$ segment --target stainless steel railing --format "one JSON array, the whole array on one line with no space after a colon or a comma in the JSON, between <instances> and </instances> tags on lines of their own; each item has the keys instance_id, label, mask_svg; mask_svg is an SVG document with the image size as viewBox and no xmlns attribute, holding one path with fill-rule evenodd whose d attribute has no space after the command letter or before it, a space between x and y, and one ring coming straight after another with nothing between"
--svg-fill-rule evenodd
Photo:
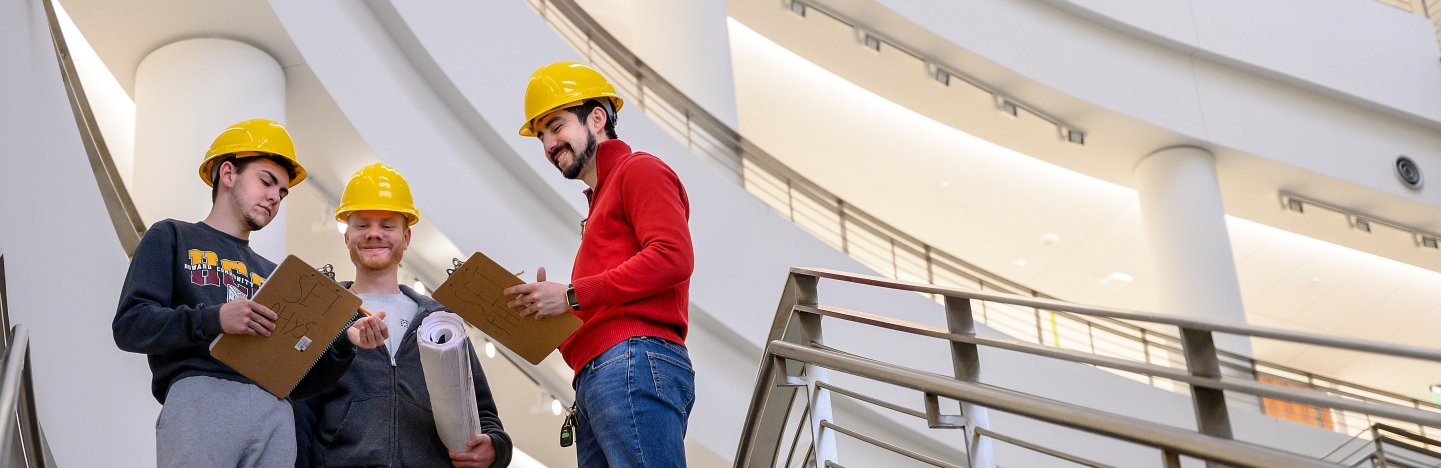
<instances>
[{"instance_id":1,"label":"stainless steel railing","mask_svg":"<svg viewBox=\"0 0 1441 468\"><path fill-rule=\"evenodd\" d=\"M36 412L31 368L28 332L24 325L16 325L9 333L4 358L3 380L0 380L0 436L4 440L0 457L7 465L42 468L48 465L43 436L41 432Z\"/></svg>"},{"instance_id":2,"label":"stainless steel railing","mask_svg":"<svg viewBox=\"0 0 1441 468\"><path fill-rule=\"evenodd\" d=\"M3 359L4 367L0 379L0 462L9 467L44 467L49 465L43 435L40 430L35 405L28 342L28 332L22 324L10 327L4 251L0 248L0 323L9 334L0 333L0 344L5 347Z\"/></svg>"},{"instance_id":3,"label":"stainless steel railing","mask_svg":"<svg viewBox=\"0 0 1441 468\"><path fill-rule=\"evenodd\" d=\"M1441 446L1441 442L1415 433L1384 424L1376 424L1357 436L1347 440L1320 459L1348 466L1363 466L1384 468L1393 467L1404 468L1441 467L1441 453L1427 447ZM1360 437L1366 433L1368 438Z\"/></svg>"},{"instance_id":4,"label":"stainless steel railing","mask_svg":"<svg viewBox=\"0 0 1441 468\"><path fill-rule=\"evenodd\" d=\"M1049 296L975 266L913 237L854 206L786 166L705 111L627 49L572 0L527 0L564 40L610 78L628 99L628 105L640 108L675 137L717 167L735 176L746 190L807 231L869 267L892 278L1044 298ZM1181 369L1185 369L1181 337L1113 318L1088 316L1049 309L983 302L976 320L1026 342ZM1441 413L1441 405L1220 350L1222 372L1231 376L1258 379L1314 390L1341 397L1403 405ZM1306 406L1280 405L1254 399L1249 402L1257 411L1351 435L1379 422L1406 425L1364 414ZM1152 376L1116 371L1120 375L1172 391L1187 392L1189 387ZM1441 434L1441 428L1407 425L1423 434ZM912 49L883 38L874 39L903 51ZM828 15L824 10L811 6L814 11ZM1023 104L1017 104L1024 111L1033 112Z\"/></svg>"},{"instance_id":5,"label":"stainless steel railing","mask_svg":"<svg viewBox=\"0 0 1441 468\"><path fill-rule=\"evenodd\" d=\"M42 0L47 15L50 35L53 42L62 78L85 150L114 228L127 257L132 255L146 229L117 169L94 116L74 65L54 7L53 0Z\"/></svg>"},{"instance_id":6,"label":"stainless steel railing","mask_svg":"<svg viewBox=\"0 0 1441 468\"><path fill-rule=\"evenodd\" d=\"M775 317L736 458L736 467L772 467L779 460L797 393L804 386L804 420L809 420L811 446L807 453L817 464L840 463L834 439L839 432L829 405L834 393L927 419L931 428L964 428L969 466L995 466L986 443L993 439L1010 443L1015 438L994 436L987 424L987 408L1160 449L1164 466L1179 466L1180 455L1232 466L1338 466L1330 463L1232 440L1227 394L1233 393L1351 411L1433 427L1441 423L1441 414L1396 404L1362 401L1319 392L1223 375L1212 334L1221 333L1423 360L1441 362L1441 350L1270 328L1230 324L1069 303L1049 299L912 282L819 269L792 268ZM979 346L990 347L1165 379L1189 387L1198 427L1194 432L1061 403L1012 390L980 384ZM1177 329L1187 370L1015 340L976 336L977 305L988 303L1040 308L1091 317L1103 317ZM949 342L955 377L937 375L866 357L856 350L841 350L826 346L822 331L823 317ZM940 328L825 305L818 299L817 286L821 279L942 296L948 327ZM829 370L919 391L924 395L924 412L841 389L827 382ZM939 397L962 401L961 415L941 415Z\"/></svg>"}]
</instances>

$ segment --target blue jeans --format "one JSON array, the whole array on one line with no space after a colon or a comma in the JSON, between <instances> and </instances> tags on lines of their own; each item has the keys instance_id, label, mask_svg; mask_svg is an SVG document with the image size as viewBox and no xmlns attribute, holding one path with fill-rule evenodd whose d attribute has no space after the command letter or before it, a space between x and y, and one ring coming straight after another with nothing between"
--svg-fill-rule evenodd
<instances>
[{"instance_id":1,"label":"blue jeans","mask_svg":"<svg viewBox=\"0 0 1441 468\"><path fill-rule=\"evenodd\" d=\"M694 374L686 349L680 345L655 337L635 337L617 344L585 365L576 378L577 419L576 438L578 465L583 468L612 467L685 467L684 439L688 417L694 402Z\"/></svg>"}]
</instances>

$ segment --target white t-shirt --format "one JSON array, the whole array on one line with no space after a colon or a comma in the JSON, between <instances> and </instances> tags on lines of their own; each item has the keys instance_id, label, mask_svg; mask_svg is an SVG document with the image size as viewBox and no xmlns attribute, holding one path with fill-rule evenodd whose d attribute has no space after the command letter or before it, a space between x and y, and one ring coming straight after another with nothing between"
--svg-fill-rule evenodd
<instances>
[{"instance_id":1,"label":"white t-shirt","mask_svg":"<svg viewBox=\"0 0 1441 468\"><path fill-rule=\"evenodd\" d=\"M393 358L396 354L399 346L418 311L418 303L401 293L399 294L359 294L365 308L373 313L386 312L385 321L389 330L389 336L385 346Z\"/></svg>"}]
</instances>

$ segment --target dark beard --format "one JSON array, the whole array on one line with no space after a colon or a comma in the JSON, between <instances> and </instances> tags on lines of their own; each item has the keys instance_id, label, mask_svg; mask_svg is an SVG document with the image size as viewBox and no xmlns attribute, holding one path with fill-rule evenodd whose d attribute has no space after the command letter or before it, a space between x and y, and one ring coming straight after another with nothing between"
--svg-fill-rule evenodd
<instances>
[{"instance_id":1,"label":"dark beard","mask_svg":"<svg viewBox=\"0 0 1441 468\"><path fill-rule=\"evenodd\" d=\"M587 133L587 145L583 152L575 152L569 143L557 147L552 153L558 153L563 150L569 149L573 155L573 164L568 168L562 168L557 158L553 154L552 159L557 169L560 170L565 178L573 180L579 178L584 169L590 165L597 151L598 145L597 139L593 133Z\"/></svg>"}]
</instances>

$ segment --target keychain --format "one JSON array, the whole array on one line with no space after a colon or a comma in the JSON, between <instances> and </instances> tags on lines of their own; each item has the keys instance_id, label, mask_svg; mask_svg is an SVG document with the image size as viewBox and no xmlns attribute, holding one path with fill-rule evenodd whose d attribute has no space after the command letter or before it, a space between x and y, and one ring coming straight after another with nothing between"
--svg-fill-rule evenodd
<instances>
[{"instance_id":1,"label":"keychain","mask_svg":"<svg viewBox=\"0 0 1441 468\"><path fill-rule=\"evenodd\" d=\"M560 447L570 447L574 442L574 430L577 425L576 412L576 407L574 403L568 410L561 429L560 436Z\"/></svg>"}]
</instances>

